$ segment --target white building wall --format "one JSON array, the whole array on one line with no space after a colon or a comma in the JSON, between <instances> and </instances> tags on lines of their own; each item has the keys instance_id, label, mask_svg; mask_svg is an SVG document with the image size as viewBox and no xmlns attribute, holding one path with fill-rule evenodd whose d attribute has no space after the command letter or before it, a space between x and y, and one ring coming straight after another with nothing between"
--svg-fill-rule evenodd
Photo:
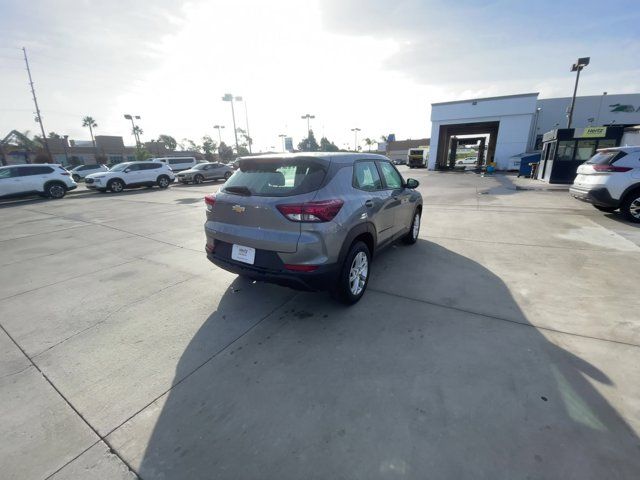
<instances>
[{"instance_id":1,"label":"white building wall","mask_svg":"<svg viewBox=\"0 0 640 480\"><path fill-rule=\"evenodd\" d=\"M446 125L495 121L500 122L494 159L498 169L506 169L509 164L509 158L514 155L525 152L531 132L533 119L536 107L537 93L528 94L440 103L432 104L431 118L432 124L429 169L435 169L438 147L440 125Z\"/></svg>"},{"instance_id":2,"label":"white building wall","mask_svg":"<svg viewBox=\"0 0 640 480\"><path fill-rule=\"evenodd\" d=\"M599 126L607 124L640 124L640 94L615 94L611 95L586 96L577 97L573 116L572 127L581 128L588 126ZM538 115L536 131L538 136L556 128L567 128L567 110L571 102L571 96L562 98L539 99L536 106L540 108ZM624 106L626 111L612 111L616 109L613 105Z\"/></svg>"}]
</instances>

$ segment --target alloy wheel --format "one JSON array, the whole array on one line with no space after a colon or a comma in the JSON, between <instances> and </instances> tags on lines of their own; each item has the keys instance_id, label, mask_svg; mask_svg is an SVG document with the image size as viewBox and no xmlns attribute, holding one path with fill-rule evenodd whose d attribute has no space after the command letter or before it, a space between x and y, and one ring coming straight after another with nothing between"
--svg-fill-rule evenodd
<instances>
[{"instance_id":1,"label":"alloy wheel","mask_svg":"<svg viewBox=\"0 0 640 480\"><path fill-rule=\"evenodd\" d=\"M366 284L368 273L368 259L366 253L361 250L354 258L349 273L349 286L351 293L355 296L359 295L363 290Z\"/></svg>"}]
</instances>

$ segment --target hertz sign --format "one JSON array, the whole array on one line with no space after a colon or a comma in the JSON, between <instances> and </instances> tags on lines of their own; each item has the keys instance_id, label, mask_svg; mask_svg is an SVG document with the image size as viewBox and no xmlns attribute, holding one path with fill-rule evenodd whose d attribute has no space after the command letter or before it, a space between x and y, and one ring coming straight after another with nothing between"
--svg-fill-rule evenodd
<instances>
[{"instance_id":1,"label":"hertz sign","mask_svg":"<svg viewBox=\"0 0 640 480\"><path fill-rule=\"evenodd\" d=\"M607 127L587 127L583 129L576 129L574 136L574 138L602 138L606 137Z\"/></svg>"}]
</instances>

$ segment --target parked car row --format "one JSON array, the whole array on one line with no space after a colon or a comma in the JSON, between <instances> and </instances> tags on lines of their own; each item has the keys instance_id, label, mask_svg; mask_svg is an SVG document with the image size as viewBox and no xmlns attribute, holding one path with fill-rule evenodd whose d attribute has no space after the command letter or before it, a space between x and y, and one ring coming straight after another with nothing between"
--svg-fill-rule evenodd
<instances>
[{"instance_id":1,"label":"parked car row","mask_svg":"<svg viewBox=\"0 0 640 480\"><path fill-rule=\"evenodd\" d=\"M153 159L145 161L124 162L115 165L110 169L103 165L87 165L79 166L69 171L57 164L31 164L0 167L0 198L21 196L37 194L41 196L56 199L64 197L67 192L77 188L77 182L84 180L86 187L91 190L119 192L129 188L157 186L162 189L166 188L177 179L183 183L201 183L205 181L222 179L226 181L233 175L234 169L226 165L214 162L195 163L195 158L187 159ZM187 168L176 175L174 167ZM172 160L180 160L181 163L172 165Z\"/></svg>"}]
</instances>

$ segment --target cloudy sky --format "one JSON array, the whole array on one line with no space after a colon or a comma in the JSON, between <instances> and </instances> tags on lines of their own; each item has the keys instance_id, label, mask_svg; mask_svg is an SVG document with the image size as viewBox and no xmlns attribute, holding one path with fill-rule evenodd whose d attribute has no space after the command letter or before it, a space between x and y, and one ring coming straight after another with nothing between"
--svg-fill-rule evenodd
<instances>
[{"instance_id":1,"label":"cloudy sky","mask_svg":"<svg viewBox=\"0 0 640 480\"><path fill-rule=\"evenodd\" d=\"M0 137L12 129L37 131L20 47L26 46L46 129L81 140L90 137L80 124L83 115L92 115L99 124L96 134L123 135L130 145L134 142L123 113L140 114L144 141L163 133L197 140L207 133L217 139L213 124L226 124L223 140L232 143L231 108L219 98L228 92L245 97L251 132L258 150L280 145L278 133L292 135L296 144L306 132L306 123L299 117L307 112L317 116L311 125L319 138L323 134L340 146L353 142L352 127L362 128L361 136L375 138L393 131L400 139L430 136L430 103L448 100L539 91L542 97L570 96L574 79L568 67L579 56L591 56L592 62L581 78L580 94L640 92L640 11L627 1L572 1L370 0L161 0L142 2L118 0L0 0ZM237 104L238 126L246 126L244 104Z\"/></svg>"}]
</instances>

